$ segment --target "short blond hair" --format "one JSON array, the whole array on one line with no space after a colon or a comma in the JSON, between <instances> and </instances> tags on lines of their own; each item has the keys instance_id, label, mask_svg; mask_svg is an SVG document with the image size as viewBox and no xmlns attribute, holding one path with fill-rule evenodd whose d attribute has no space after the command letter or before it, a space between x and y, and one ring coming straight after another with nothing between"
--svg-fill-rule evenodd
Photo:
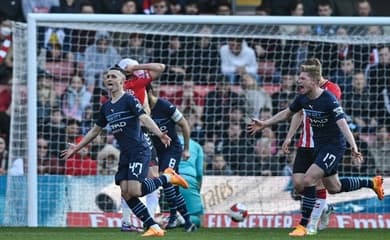
<instances>
[{"instance_id":1,"label":"short blond hair","mask_svg":"<svg viewBox=\"0 0 390 240\"><path fill-rule=\"evenodd\" d=\"M313 58L306 60L301 66L301 72L305 72L309 74L310 77L318 82L320 82L322 75L322 65L319 59L315 58Z\"/></svg>"}]
</instances>

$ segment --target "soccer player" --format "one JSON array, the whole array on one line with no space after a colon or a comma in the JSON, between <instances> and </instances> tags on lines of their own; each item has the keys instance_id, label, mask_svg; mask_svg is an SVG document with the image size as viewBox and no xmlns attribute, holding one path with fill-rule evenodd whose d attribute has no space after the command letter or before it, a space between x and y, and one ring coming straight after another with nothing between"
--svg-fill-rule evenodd
<instances>
[{"instance_id":1,"label":"soccer player","mask_svg":"<svg viewBox=\"0 0 390 240\"><path fill-rule=\"evenodd\" d=\"M124 83L124 89L135 96L143 106L146 113L150 116L150 108L146 91L146 86L159 77L165 69L165 65L160 63L155 63L139 64L137 61L130 58L123 58L117 65L126 72L126 79ZM158 168L158 160L155 149L153 146L148 134L147 129L141 126L152 152L152 158L149 164L149 168L148 177L158 177L159 173ZM137 231L137 228L131 225L129 221L130 219L130 210L127 205L125 200L121 200L122 210L122 222L121 231ZM158 189L146 196L146 205L148 209L153 218L158 205L159 199Z\"/></svg>"},{"instance_id":2,"label":"soccer player","mask_svg":"<svg viewBox=\"0 0 390 240\"><path fill-rule=\"evenodd\" d=\"M320 87L320 81L322 76L321 69L316 65L301 65L301 71L297 83L300 93L289 107L281 111L270 118L263 121L254 118L248 126L248 130L251 134L255 134L256 132L288 118L302 109L309 118L313 132L313 136L315 144L315 159L306 172L303 179L304 187L303 191L302 216L299 225L288 235L292 236L305 236L307 233L307 226L311 213L316 201L315 194L316 185L321 179L327 190L332 194L343 192L353 191L365 187L373 189L380 201L384 198L383 180L382 176L377 176L371 179L352 177L339 179L337 172L338 164L342 159L346 146L346 139L351 147L352 158L355 164L359 164L363 161L363 157L359 151L354 138L349 128L342 108L333 94L325 90Z\"/></svg>"},{"instance_id":3,"label":"soccer player","mask_svg":"<svg viewBox=\"0 0 390 240\"><path fill-rule=\"evenodd\" d=\"M161 132L152 119L146 114L138 100L132 95L125 93L123 86L125 79L125 73L121 68L113 67L108 71L104 80L105 85L111 96L110 100L102 105L99 113L99 117L94 126L77 145L72 145L67 149L62 152L63 159L67 159L89 143L98 135L108 123L120 147L121 152L118 170L115 176L115 183L120 186L122 195L135 215L143 221L145 227L148 229L142 236L164 236L164 232L150 215L146 207L138 198L152 192L159 187L168 183L188 187L188 183L171 168L166 169L160 177L156 178L146 178L149 162L151 158L151 151L140 128L140 122L152 132L159 139L161 144L166 147L170 145L171 139L166 133Z\"/></svg>"},{"instance_id":4,"label":"soccer player","mask_svg":"<svg viewBox=\"0 0 390 240\"><path fill-rule=\"evenodd\" d=\"M301 135L297 144L298 149L293 166L293 181L296 192L301 193L303 190L303 186L304 174L315 160L314 147L313 132L311 127L309 118L304 111L295 114L292 118L289 130L285 140L282 146L282 150L286 153L289 153L289 146L294 135L301 124L303 125ZM310 222L307 227L308 235L315 235L317 232L317 227L321 230L327 227L329 220L329 216L333 208L326 203L326 197L327 193L322 181L319 181L317 185L316 196L317 198L315 206L312 212ZM341 91L338 85L321 77L319 84L321 88L330 91L339 101L341 98ZM320 61L315 58L307 60L304 64L307 65L313 65L318 66L319 71L322 72L322 67ZM319 227L318 225L319 220L320 222Z\"/></svg>"},{"instance_id":5,"label":"soccer player","mask_svg":"<svg viewBox=\"0 0 390 240\"><path fill-rule=\"evenodd\" d=\"M151 116L162 132L166 132L172 140L171 145L166 148L158 139L158 135L151 135L154 147L155 146L159 160L159 171L162 172L167 169L172 168L177 171L181 159L187 160L190 156L189 149L190 129L187 121L179 110L170 102L154 95L152 85L148 85L147 92L151 109ZM196 230L196 226L191 222L184 198L183 197L178 188L169 183L163 185L165 197L168 202L170 209L170 214L168 222L165 228L168 229L175 228L177 216L176 211L178 211L185 220L184 227L185 231L191 232ZM177 124L180 127L183 135L184 142L182 146L175 128Z\"/></svg>"}]
</instances>

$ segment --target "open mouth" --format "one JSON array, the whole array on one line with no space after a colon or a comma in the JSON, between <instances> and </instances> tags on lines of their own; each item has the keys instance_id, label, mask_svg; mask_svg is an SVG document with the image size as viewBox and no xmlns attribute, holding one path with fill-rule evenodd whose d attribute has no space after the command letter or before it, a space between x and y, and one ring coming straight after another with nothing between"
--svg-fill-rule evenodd
<instances>
[{"instance_id":1,"label":"open mouth","mask_svg":"<svg viewBox=\"0 0 390 240\"><path fill-rule=\"evenodd\" d=\"M304 87L302 85L298 85L297 87L297 91L300 93L302 93L304 91Z\"/></svg>"}]
</instances>

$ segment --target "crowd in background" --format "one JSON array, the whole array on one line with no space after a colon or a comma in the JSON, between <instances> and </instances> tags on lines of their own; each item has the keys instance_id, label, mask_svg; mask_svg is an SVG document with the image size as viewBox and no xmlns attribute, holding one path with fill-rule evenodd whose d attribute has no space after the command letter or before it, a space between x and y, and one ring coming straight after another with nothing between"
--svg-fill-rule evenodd
<instances>
[{"instance_id":1,"label":"crowd in background","mask_svg":"<svg viewBox=\"0 0 390 240\"><path fill-rule=\"evenodd\" d=\"M58 174L81 175L113 174L119 155L116 143L109 130L72 158L65 162L59 158L60 151L66 148L66 143L75 143L92 127L99 105L108 99L103 84L103 72L122 58L130 57L142 63L159 62L166 64L167 69L155 85L158 94L176 104L190 123L192 131L191 138L202 145L204 151L205 175L275 176L290 175L294 151L288 156L281 154L280 148L288 127L287 122L267 129L255 137L247 136L246 125L251 117L265 119L289 105L296 95L295 82L298 76L300 63L311 56L322 60L324 77L338 83L343 92L342 104L349 118L350 127L356 136L366 161L362 167L355 167L348 157L341 166L339 175L357 175L372 176L378 173L390 175L390 164L385 157L390 151L390 85L388 81L390 74L390 44L377 44L331 43L311 41L246 38L240 37L234 38L212 37L213 27L201 26L198 30L204 36L169 36L154 34L126 33L46 27L38 29L38 121L38 174ZM79 1L53 0L49 1L13 1L13 5L8 3L3 10L8 9L1 17L0 46L0 78L2 86L0 93L0 174L5 174L10 167L7 162L12 76L12 43L11 20L24 21L29 12L71 13L158 14L202 14L233 15L232 3L225 1L158 0L146 1ZM333 16L371 16L375 15L368 0L333 1L270 1L264 0L253 11L254 15ZM315 26L283 26L265 30L277 34L304 36L346 36L357 33L363 36L383 36L387 30L381 26L350 28L343 26L319 25Z\"/></svg>"}]
</instances>

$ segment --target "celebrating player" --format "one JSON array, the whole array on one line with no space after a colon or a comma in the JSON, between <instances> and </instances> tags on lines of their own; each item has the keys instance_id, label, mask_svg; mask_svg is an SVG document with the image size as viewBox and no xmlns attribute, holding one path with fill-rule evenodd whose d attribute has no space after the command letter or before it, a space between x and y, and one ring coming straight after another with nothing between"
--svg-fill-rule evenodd
<instances>
[{"instance_id":1,"label":"celebrating player","mask_svg":"<svg viewBox=\"0 0 390 240\"><path fill-rule=\"evenodd\" d=\"M255 134L256 132L288 118L302 109L309 118L311 126L313 130L313 136L315 144L315 159L306 172L303 179L304 186L303 190L302 217L299 224L289 235L292 236L304 236L308 233L306 227L310 218L311 213L316 202L315 191L317 183L322 179L327 190L332 194L343 192L353 191L365 187L373 189L380 201L384 198L383 179L380 175L371 179L352 177L339 179L337 172L338 164L342 159L346 146L346 139L351 147L352 158L355 164L359 164L363 161L363 157L359 151L354 138L347 124L344 113L335 96L320 87L321 74L321 69L316 65L301 65L301 72L297 82L300 93L289 107L281 111L270 118L263 121L254 118L248 126L248 130L251 134Z\"/></svg>"},{"instance_id":2,"label":"celebrating player","mask_svg":"<svg viewBox=\"0 0 390 240\"><path fill-rule=\"evenodd\" d=\"M77 145L72 145L61 153L66 160L68 158L92 141L108 123L121 149L119 165L118 170L115 176L115 183L120 186L122 195L135 215L142 220L144 224L148 229L142 236L163 236L164 232L155 221L151 217L146 207L138 198L152 192L159 187L168 183L187 187L188 183L171 168L166 169L160 177L156 178L146 178L148 164L151 158L151 154L150 149L140 128L140 121L158 138L164 146L170 146L171 138L165 133L161 132L152 119L146 114L138 100L132 95L125 93L123 86L125 80L126 74L121 68L114 67L108 71L104 80L105 86L111 95L111 99L102 105L99 114L99 118L94 126Z\"/></svg>"},{"instance_id":3,"label":"celebrating player","mask_svg":"<svg viewBox=\"0 0 390 240\"><path fill-rule=\"evenodd\" d=\"M150 116L150 108L146 91L146 86L159 77L161 73L165 70L165 65L160 63L155 63L139 64L137 61L130 58L123 58L117 65L126 72L126 79L124 83L124 89L135 96L143 106L145 112ZM158 160L155 149L153 146L148 134L147 129L141 126L143 132L152 152L152 158L149 165L148 177L158 177L159 173L158 168ZM125 201L122 200L122 222L121 231L137 231L137 228L130 224L130 210ZM146 205L149 211L153 218L159 201L159 197L158 190L150 193L146 196Z\"/></svg>"},{"instance_id":4,"label":"celebrating player","mask_svg":"<svg viewBox=\"0 0 390 240\"><path fill-rule=\"evenodd\" d=\"M306 172L315 159L314 148L314 142L312 134L312 129L310 125L310 120L303 110L295 114L292 118L288 133L282 147L283 152L289 153L289 146L294 135L301 124L303 125L301 135L297 145L298 147L297 153L293 165L293 181L296 193L300 193L303 191L304 185L303 181L305 172ZM326 203L326 197L327 193L322 181L319 181L317 185L316 196L317 197L316 204L312 212L310 222L307 228L309 236L317 233L317 225L320 230L325 229L329 222L329 216L333 208ZM319 84L321 88L330 91L339 101L341 98L341 91L338 85L321 77ZM313 65L318 66L319 71L322 72L322 67L320 61L314 58L306 61L303 65ZM321 218L319 226L318 223Z\"/></svg>"},{"instance_id":5,"label":"celebrating player","mask_svg":"<svg viewBox=\"0 0 390 240\"><path fill-rule=\"evenodd\" d=\"M172 140L170 147L164 147L162 143L158 140L158 136L152 135L152 140L157 152L157 155L159 159L159 171L161 172L167 169L172 168L177 171L181 158L186 160L190 157L189 152L190 129L187 121L179 110L171 103L154 95L153 90L151 85L149 85L147 93L151 110L151 116L158 126L159 126L160 130L168 134ZM189 213L188 213L185 201L178 188L169 183L163 185L164 193L170 208L170 214L168 222L165 228L168 229L176 227L176 211L177 209L185 221L184 227L187 232L191 232L196 230L196 225L191 222ZM176 125L177 125L181 128L184 140L183 148L180 142L179 138L175 129Z\"/></svg>"}]
</instances>

